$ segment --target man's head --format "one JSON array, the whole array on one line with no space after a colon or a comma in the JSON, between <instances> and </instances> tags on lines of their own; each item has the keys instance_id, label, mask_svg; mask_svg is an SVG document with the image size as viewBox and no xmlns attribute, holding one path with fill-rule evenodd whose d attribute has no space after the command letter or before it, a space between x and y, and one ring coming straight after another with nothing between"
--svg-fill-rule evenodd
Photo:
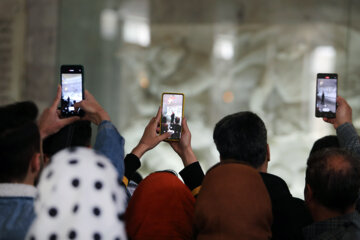
<instances>
[{"instance_id":1,"label":"man's head","mask_svg":"<svg viewBox=\"0 0 360 240\"><path fill-rule=\"evenodd\" d=\"M258 168L263 165L268 156L267 135L267 131L264 123L256 114L246 111L244 112L240 112L226 116L217 123L214 130L213 137L215 143L218 151L219 151L221 160L232 159L249 163L252 167Z\"/></svg>"},{"instance_id":2,"label":"man's head","mask_svg":"<svg viewBox=\"0 0 360 240\"><path fill-rule=\"evenodd\" d=\"M78 121L63 128L58 132L46 138L43 142L43 151L45 155L49 158L57 152L65 148L70 147L82 146L85 147L90 147L91 137L92 132L91 127L91 121Z\"/></svg>"},{"instance_id":3,"label":"man's head","mask_svg":"<svg viewBox=\"0 0 360 240\"><path fill-rule=\"evenodd\" d=\"M38 174L41 168L40 151L40 136L38 127L35 121L37 116L38 110L35 104L31 102L21 102L0 107L0 182L5 183L17 182L18 183L26 182L31 184Z\"/></svg>"},{"instance_id":4,"label":"man's head","mask_svg":"<svg viewBox=\"0 0 360 240\"><path fill-rule=\"evenodd\" d=\"M339 148L340 146L338 139L336 135L327 135L329 136L325 136L315 141L311 150L310 151L310 155L320 150L327 148Z\"/></svg>"},{"instance_id":5,"label":"man's head","mask_svg":"<svg viewBox=\"0 0 360 240\"><path fill-rule=\"evenodd\" d=\"M314 203L336 212L344 213L355 204L358 197L360 186L360 160L343 149L331 148L333 149L325 149L317 152L310 156L307 162L306 177L305 200L307 201L308 205Z\"/></svg>"}]
</instances>

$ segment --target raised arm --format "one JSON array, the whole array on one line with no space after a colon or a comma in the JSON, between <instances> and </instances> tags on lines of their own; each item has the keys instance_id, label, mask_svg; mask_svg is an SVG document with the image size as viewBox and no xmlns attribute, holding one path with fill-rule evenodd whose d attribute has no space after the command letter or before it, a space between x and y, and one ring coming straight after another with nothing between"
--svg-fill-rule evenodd
<instances>
[{"instance_id":1,"label":"raised arm","mask_svg":"<svg viewBox=\"0 0 360 240\"><path fill-rule=\"evenodd\" d=\"M133 149L131 153L135 155L139 158L141 158L144 153L150 150L156 146L162 141L171 136L171 134L170 133L166 133L159 135L158 136L157 129L159 122L160 124L161 113L161 109L159 108L156 116L152 118L146 127L142 136L137 146Z\"/></svg>"},{"instance_id":2,"label":"raised arm","mask_svg":"<svg viewBox=\"0 0 360 240\"><path fill-rule=\"evenodd\" d=\"M204 175L203 171L192 149L191 144L191 133L188 127L186 118L183 118L182 123L182 131L181 138L179 142L170 142L171 146L174 150L180 157L184 165L184 169L179 173L187 186L192 192L195 197L199 193Z\"/></svg>"},{"instance_id":3,"label":"raised arm","mask_svg":"<svg viewBox=\"0 0 360 240\"><path fill-rule=\"evenodd\" d=\"M94 146L94 149L108 157L117 170L120 179L122 179L124 175L124 144L125 140L119 133L116 128L111 122L110 116L108 114L96 100L93 95L86 90L85 93L85 99L80 102L75 104L75 107L79 107L85 111L85 116L81 119L88 120L97 125L98 125L98 129Z\"/></svg>"},{"instance_id":4,"label":"raised arm","mask_svg":"<svg viewBox=\"0 0 360 240\"><path fill-rule=\"evenodd\" d=\"M60 118L60 113L57 109L58 104L59 105L61 98L61 87L62 86L58 85L57 92L56 96L51 106L43 111L39 119L38 123L40 134L42 140L51 135L56 133L61 129L67 125L68 125L80 119L79 117Z\"/></svg>"},{"instance_id":5,"label":"raised arm","mask_svg":"<svg viewBox=\"0 0 360 240\"><path fill-rule=\"evenodd\" d=\"M323 119L324 121L332 124L336 130L338 139L341 147L342 147L360 156L360 142L359 137L352 123L352 110L350 106L345 99L340 96L339 95L337 99L337 103L336 118L331 119L325 118Z\"/></svg>"},{"instance_id":6,"label":"raised arm","mask_svg":"<svg viewBox=\"0 0 360 240\"><path fill-rule=\"evenodd\" d=\"M156 116L151 119L146 127L142 136L139 142L135 148L125 157L125 177L123 180L124 184L127 186L129 179L132 175L141 165L140 158L148 151L152 149L156 146L162 141L171 136L170 132L158 135L157 131L157 127L160 122L161 114L161 110L159 108Z\"/></svg>"}]
</instances>

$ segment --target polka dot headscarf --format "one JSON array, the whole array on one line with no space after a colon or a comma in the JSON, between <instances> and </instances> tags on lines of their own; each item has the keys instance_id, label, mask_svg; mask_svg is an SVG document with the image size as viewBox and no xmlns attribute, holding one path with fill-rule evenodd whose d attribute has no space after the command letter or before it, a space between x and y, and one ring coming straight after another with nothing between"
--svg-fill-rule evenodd
<instances>
[{"instance_id":1,"label":"polka dot headscarf","mask_svg":"<svg viewBox=\"0 0 360 240\"><path fill-rule=\"evenodd\" d=\"M105 157L94 152L93 150L85 148L71 148L58 152L52 159L51 163L42 173L38 187L39 193L35 201L35 209L37 216L31 226L26 238L28 240L48 239L51 240L59 239L114 240L122 240L126 239L123 219L125 208L125 193L118 180L118 176L116 171L110 162Z\"/></svg>"}]
</instances>

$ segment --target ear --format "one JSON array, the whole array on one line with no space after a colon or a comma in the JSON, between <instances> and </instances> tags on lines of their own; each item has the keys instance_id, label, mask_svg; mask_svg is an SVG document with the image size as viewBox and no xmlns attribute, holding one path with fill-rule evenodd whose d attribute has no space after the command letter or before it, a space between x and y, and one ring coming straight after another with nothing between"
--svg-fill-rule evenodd
<instances>
[{"instance_id":1,"label":"ear","mask_svg":"<svg viewBox=\"0 0 360 240\"><path fill-rule=\"evenodd\" d=\"M313 191L310 186L311 185L307 184L305 185L304 194L305 202L308 203L313 200Z\"/></svg>"},{"instance_id":2,"label":"ear","mask_svg":"<svg viewBox=\"0 0 360 240\"><path fill-rule=\"evenodd\" d=\"M269 163L270 159L270 151L269 144L267 144L267 150L266 157L266 161L268 161Z\"/></svg>"},{"instance_id":3,"label":"ear","mask_svg":"<svg viewBox=\"0 0 360 240\"><path fill-rule=\"evenodd\" d=\"M44 166L47 166L49 164L50 160L50 156L47 154L43 154L43 160Z\"/></svg>"},{"instance_id":4,"label":"ear","mask_svg":"<svg viewBox=\"0 0 360 240\"><path fill-rule=\"evenodd\" d=\"M32 158L30 164L30 169L31 173L33 173L37 174L41 169L41 154L39 153L35 153Z\"/></svg>"}]
</instances>

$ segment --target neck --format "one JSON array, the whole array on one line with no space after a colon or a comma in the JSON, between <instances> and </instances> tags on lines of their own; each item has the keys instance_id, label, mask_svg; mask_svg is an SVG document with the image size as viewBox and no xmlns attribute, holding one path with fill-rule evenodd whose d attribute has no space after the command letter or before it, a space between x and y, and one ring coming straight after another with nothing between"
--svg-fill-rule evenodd
<instances>
[{"instance_id":1,"label":"neck","mask_svg":"<svg viewBox=\"0 0 360 240\"><path fill-rule=\"evenodd\" d=\"M31 174L27 174L25 178L21 181L17 181L14 183L18 183L25 184L33 186L35 185L34 182L35 182L34 178Z\"/></svg>"},{"instance_id":2,"label":"neck","mask_svg":"<svg viewBox=\"0 0 360 240\"><path fill-rule=\"evenodd\" d=\"M267 163L269 162L265 161L261 166L256 169L260 172L267 173L268 164Z\"/></svg>"},{"instance_id":3,"label":"neck","mask_svg":"<svg viewBox=\"0 0 360 240\"><path fill-rule=\"evenodd\" d=\"M313 208L309 206L314 222L318 222L327 220L328 219L337 217L354 212L355 210L355 204L351 206L343 211L333 210L323 206L319 204L314 204Z\"/></svg>"},{"instance_id":4,"label":"neck","mask_svg":"<svg viewBox=\"0 0 360 240\"><path fill-rule=\"evenodd\" d=\"M260 166L257 168L255 169L260 172L267 173L268 165L268 161L264 161L264 163ZM231 162L242 163L252 166L247 162L241 161L234 159L224 159L220 158L220 162L226 163L227 162Z\"/></svg>"}]
</instances>

